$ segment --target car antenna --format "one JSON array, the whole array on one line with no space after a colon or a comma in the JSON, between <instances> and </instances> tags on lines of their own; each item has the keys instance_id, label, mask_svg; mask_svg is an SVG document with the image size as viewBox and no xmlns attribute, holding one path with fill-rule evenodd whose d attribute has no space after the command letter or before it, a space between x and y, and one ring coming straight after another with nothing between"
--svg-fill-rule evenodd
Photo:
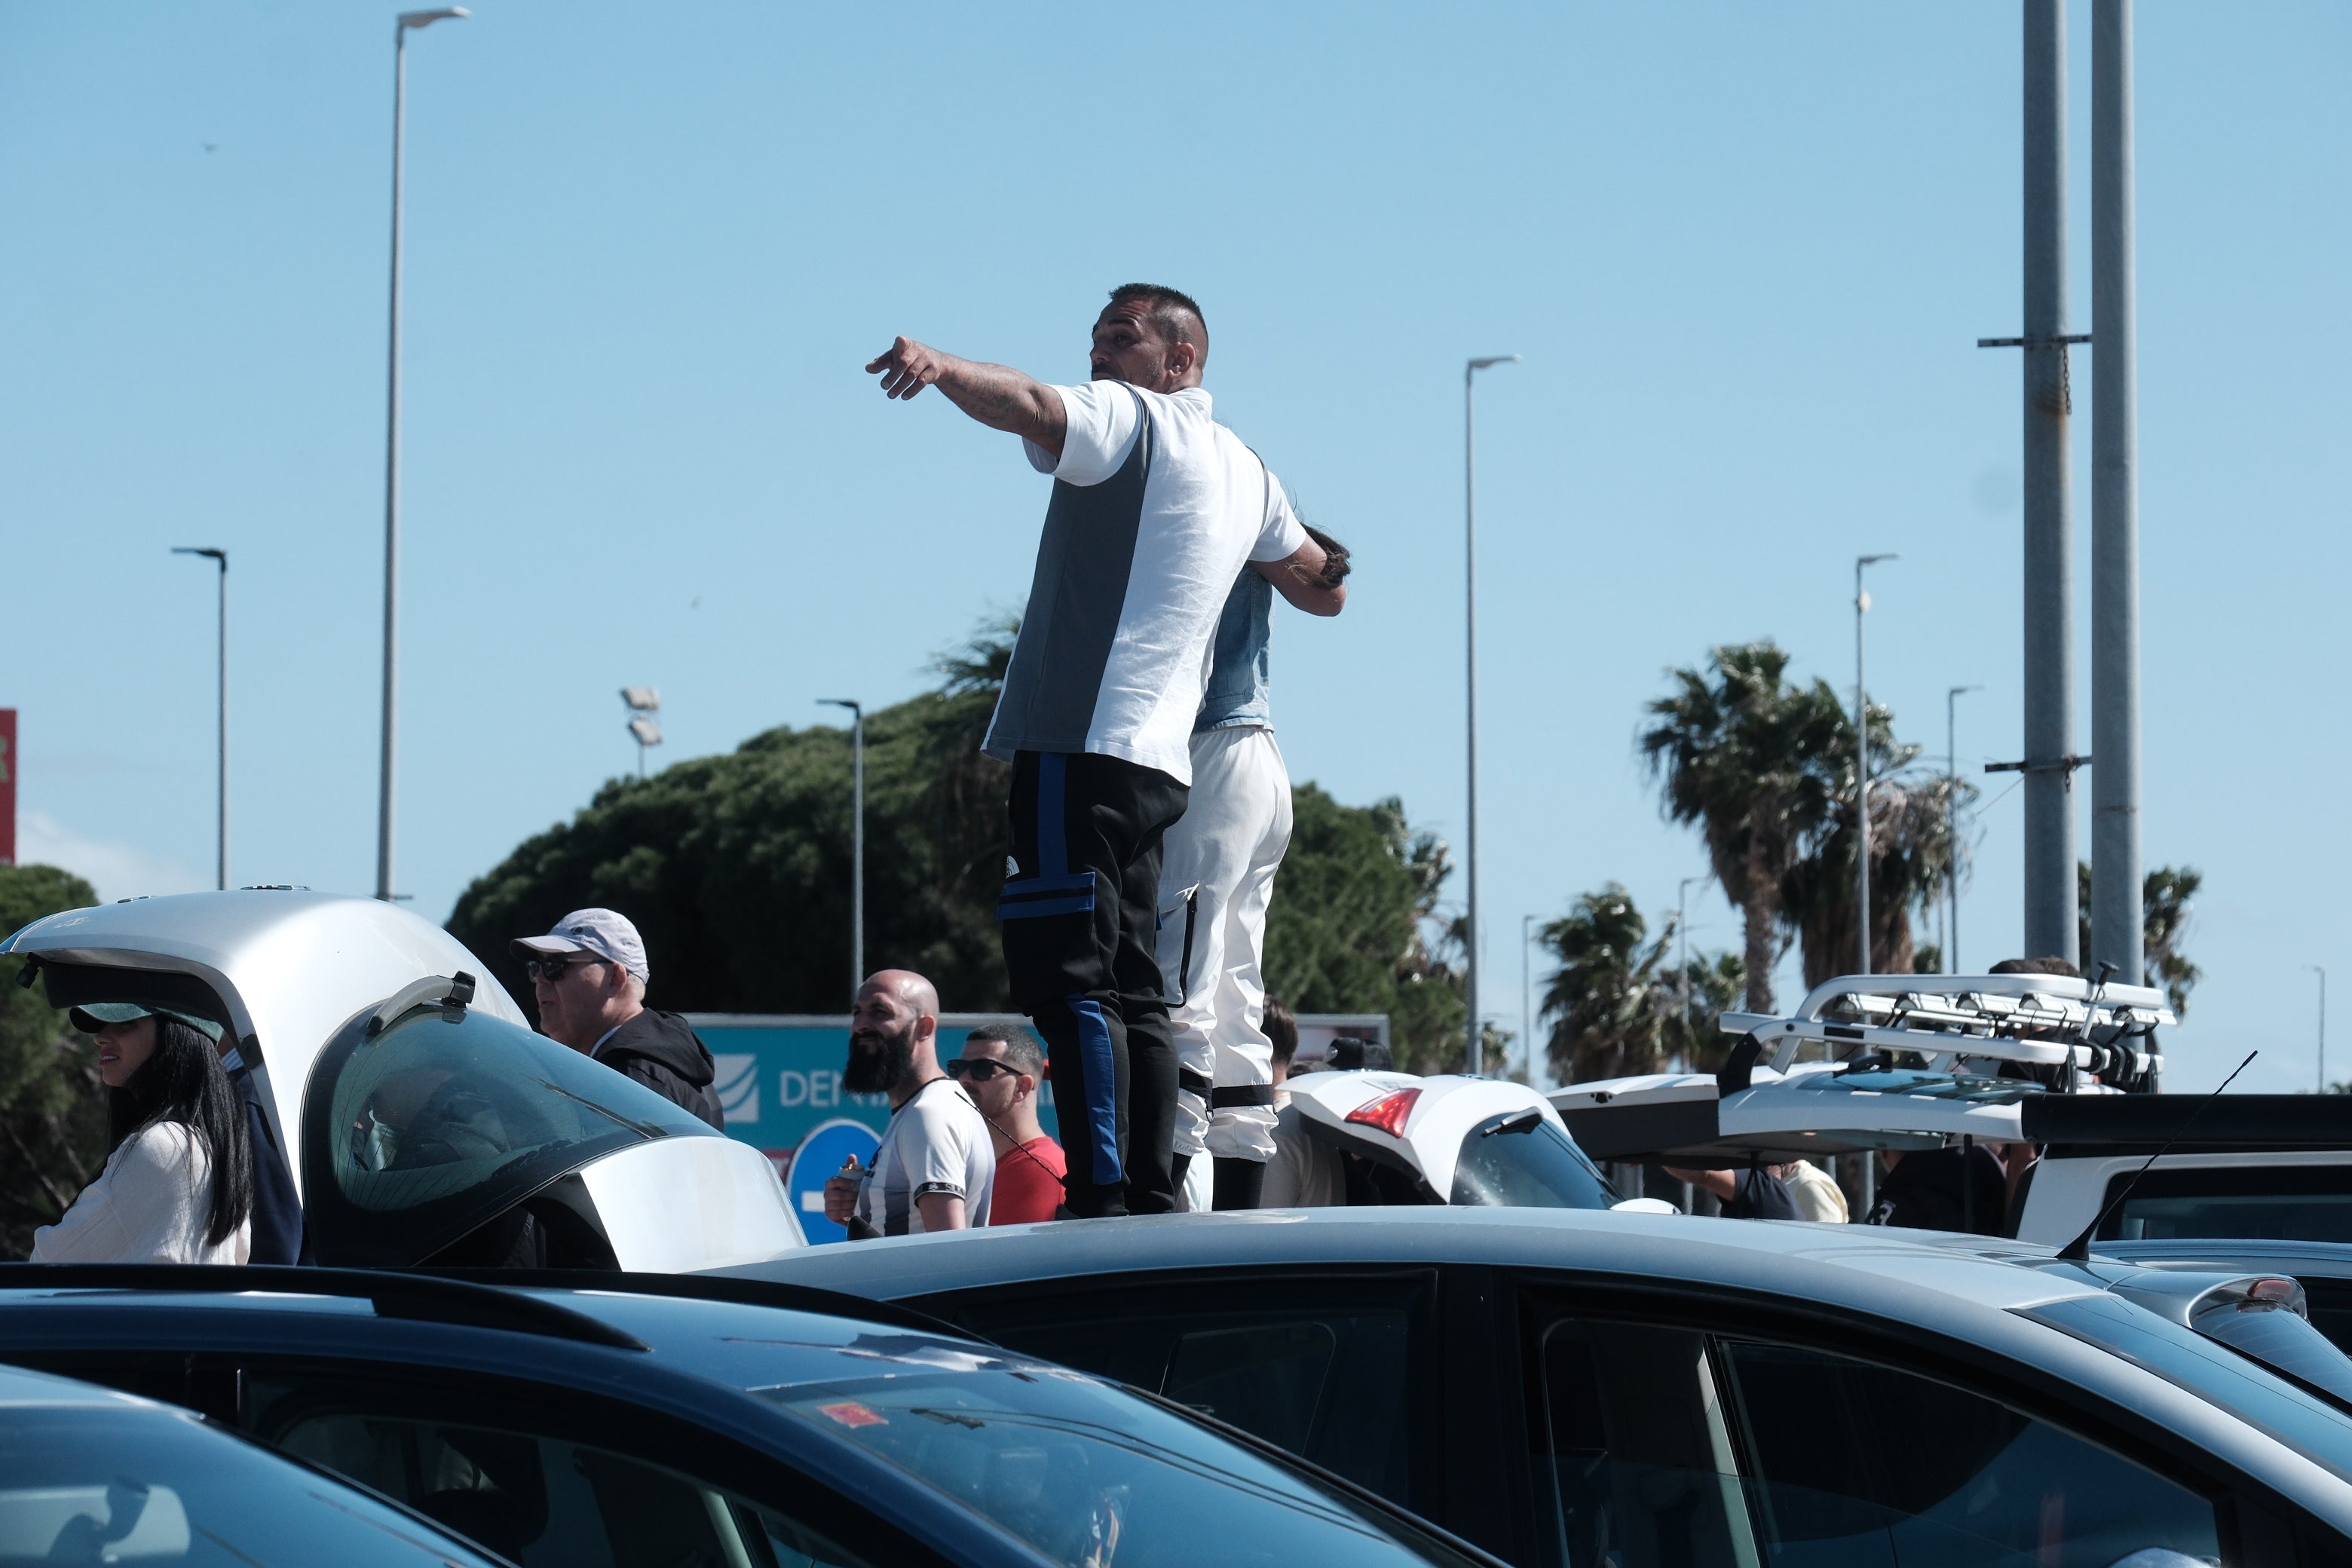
<instances>
[{"instance_id":1,"label":"car antenna","mask_svg":"<svg viewBox=\"0 0 2352 1568\"><path fill-rule=\"evenodd\" d=\"M2256 1050L2251 1052L2214 1091L2205 1097L2173 1135L2132 1176L2084 1229L2056 1255L2062 1259L2084 1264L2088 1260L2090 1241L2110 1215L2126 1199L2142 1176L2166 1153L2184 1137L2203 1112L2260 1053Z\"/></svg>"}]
</instances>

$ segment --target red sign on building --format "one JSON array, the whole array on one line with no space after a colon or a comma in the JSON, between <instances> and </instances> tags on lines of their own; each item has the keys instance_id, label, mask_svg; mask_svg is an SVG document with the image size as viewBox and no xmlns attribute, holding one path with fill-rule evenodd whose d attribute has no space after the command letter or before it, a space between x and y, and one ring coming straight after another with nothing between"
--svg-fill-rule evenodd
<instances>
[{"instance_id":1,"label":"red sign on building","mask_svg":"<svg viewBox=\"0 0 2352 1568\"><path fill-rule=\"evenodd\" d=\"M0 709L0 865L14 866L16 862L17 711L13 709Z\"/></svg>"}]
</instances>

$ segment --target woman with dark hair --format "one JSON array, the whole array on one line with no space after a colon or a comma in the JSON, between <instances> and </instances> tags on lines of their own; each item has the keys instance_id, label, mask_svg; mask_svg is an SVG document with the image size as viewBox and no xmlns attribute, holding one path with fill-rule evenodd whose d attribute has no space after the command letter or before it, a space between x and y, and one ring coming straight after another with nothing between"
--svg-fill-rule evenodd
<instances>
[{"instance_id":1,"label":"woman with dark hair","mask_svg":"<svg viewBox=\"0 0 2352 1568\"><path fill-rule=\"evenodd\" d=\"M96 1037L101 1078L109 1089L111 1152L103 1170L56 1224L36 1230L31 1262L246 1263L249 1255L253 1183L252 1153L244 1108L215 1051L221 1026L190 1015L128 1003L106 1003L72 1009L73 1025Z\"/></svg>"}]
</instances>

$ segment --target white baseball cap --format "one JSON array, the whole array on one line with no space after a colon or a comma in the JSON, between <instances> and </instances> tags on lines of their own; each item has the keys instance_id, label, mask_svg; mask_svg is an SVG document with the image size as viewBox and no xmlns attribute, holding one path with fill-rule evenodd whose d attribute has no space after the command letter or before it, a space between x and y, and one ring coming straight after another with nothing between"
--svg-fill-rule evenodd
<instances>
[{"instance_id":1,"label":"white baseball cap","mask_svg":"<svg viewBox=\"0 0 2352 1568\"><path fill-rule=\"evenodd\" d=\"M621 966L642 982L650 982L644 944L635 927L627 918L609 909L591 908L567 913L546 936L517 939L510 944L516 952L532 957L583 951Z\"/></svg>"}]
</instances>

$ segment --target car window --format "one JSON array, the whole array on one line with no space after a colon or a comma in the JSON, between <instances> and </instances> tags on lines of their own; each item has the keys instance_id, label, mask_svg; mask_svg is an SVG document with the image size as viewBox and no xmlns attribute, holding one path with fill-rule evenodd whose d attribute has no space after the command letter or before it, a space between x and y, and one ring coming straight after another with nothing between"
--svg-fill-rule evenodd
<instances>
[{"instance_id":1,"label":"car window","mask_svg":"<svg viewBox=\"0 0 2352 1568\"><path fill-rule=\"evenodd\" d=\"M259 1563L333 1564L335 1568L490 1568L488 1563L412 1518L176 1411L130 1407L19 1407L0 1423L0 1564L50 1563L199 1564L229 1568Z\"/></svg>"},{"instance_id":2,"label":"car window","mask_svg":"<svg viewBox=\"0 0 2352 1568\"><path fill-rule=\"evenodd\" d=\"M1459 1152L1450 1203L1458 1205L1522 1206L1605 1210L1618 1200L1613 1189L1584 1152L1538 1112L1528 1110L1489 1117L1465 1135Z\"/></svg>"},{"instance_id":3,"label":"car window","mask_svg":"<svg viewBox=\"0 0 2352 1568\"><path fill-rule=\"evenodd\" d=\"M2111 1178L2105 1203L2124 1199L2100 1227L2101 1240L2165 1240L2197 1237L2352 1242L2352 1165L2259 1165L2234 1167L2186 1167L2153 1169L2135 1181L2130 1171Z\"/></svg>"},{"instance_id":4,"label":"car window","mask_svg":"<svg viewBox=\"0 0 2352 1568\"><path fill-rule=\"evenodd\" d=\"M2143 1549L2178 1552L2195 1562L2219 1560L2217 1511L2209 1500L2102 1447L1978 1393L1899 1369L1819 1349L1711 1336L1691 1330L1538 1314L1531 1324L1536 1386L1528 1428L1537 1481L1539 1559L1550 1568L1621 1568L1630 1563L1718 1564L1733 1568L2105 1568Z\"/></svg>"},{"instance_id":5,"label":"car window","mask_svg":"<svg viewBox=\"0 0 2352 1568\"><path fill-rule=\"evenodd\" d=\"M2299 1273L2295 1276L2305 1289L2309 1322L2340 1349L2352 1355L2352 1279L2321 1278Z\"/></svg>"},{"instance_id":6,"label":"car window","mask_svg":"<svg viewBox=\"0 0 2352 1568\"><path fill-rule=\"evenodd\" d=\"M1466 1566L1467 1560L1446 1544L1304 1472L1280 1465L1171 1411L1076 1371L1001 1362L954 1372L918 1372L757 1391L802 1421L859 1445L991 1521L1066 1568L1190 1568L1206 1561L1234 1568L1293 1568L1310 1563L1345 1563L1356 1568L1424 1563Z\"/></svg>"},{"instance_id":7,"label":"car window","mask_svg":"<svg viewBox=\"0 0 2352 1568\"><path fill-rule=\"evenodd\" d=\"M1937 1563L1992 1568L2108 1568L2139 1552L2171 1552L2196 1563L2220 1561L2217 1512L2210 1500L2102 1447L1972 1391L1911 1373L1813 1348L1730 1340L1718 1344L1722 1365L1752 1457L1748 1491L1755 1525L1771 1568L1903 1568Z\"/></svg>"},{"instance_id":8,"label":"car window","mask_svg":"<svg viewBox=\"0 0 2352 1568\"><path fill-rule=\"evenodd\" d=\"M1154 1391L1280 1446L1401 1504L1413 1506L1410 1436L1412 1327L1426 1282L1337 1278L1321 1280L1269 1280L1247 1286L1194 1285L998 1298L950 1310L959 1321L1006 1347Z\"/></svg>"},{"instance_id":9,"label":"car window","mask_svg":"<svg viewBox=\"0 0 2352 1568\"><path fill-rule=\"evenodd\" d=\"M776 1509L709 1485L667 1465L552 1434L518 1429L523 1422L446 1419L417 1410L414 1399L387 1397L378 1385L289 1374L250 1376L247 1397L257 1433L287 1453L382 1492L525 1568L870 1568L869 1562Z\"/></svg>"},{"instance_id":10,"label":"car window","mask_svg":"<svg viewBox=\"0 0 2352 1568\"><path fill-rule=\"evenodd\" d=\"M1635 1563L1753 1566L1760 1561L1741 1497L1733 1436L1715 1392L1703 1334L1673 1329L1566 1320L1549 1323L1539 1332L1535 1361L1542 1384L1528 1432L1536 1450L1541 1560L1559 1568L1620 1568Z\"/></svg>"},{"instance_id":11,"label":"car window","mask_svg":"<svg viewBox=\"0 0 2352 1568\"><path fill-rule=\"evenodd\" d=\"M352 1021L325 1047L306 1085L302 1151L308 1226L321 1262L352 1266L404 1266L423 1259L559 1178L622 1146L659 1137L719 1135L662 1096L541 1036L477 1010L427 1006L415 1010L373 1036L368 1014Z\"/></svg>"}]
</instances>

